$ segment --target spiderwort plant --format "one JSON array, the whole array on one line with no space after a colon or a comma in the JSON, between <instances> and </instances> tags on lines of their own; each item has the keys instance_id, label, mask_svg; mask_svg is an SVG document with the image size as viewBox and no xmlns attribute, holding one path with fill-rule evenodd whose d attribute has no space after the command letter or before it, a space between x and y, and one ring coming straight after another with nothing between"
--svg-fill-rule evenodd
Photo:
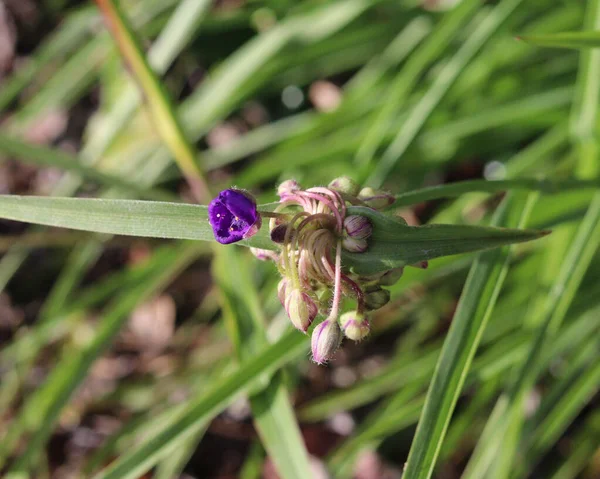
<instances>
[{"instance_id":1,"label":"spiderwort plant","mask_svg":"<svg viewBox=\"0 0 600 479\"><path fill-rule=\"evenodd\" d=\"M390 301L390 292L381 287L393 285L403 273L401 268L382 272L374 276L361 276L350 271L342 263L342 252L363 253L369 249L369 240L374 232L372 222L365 215L347 214L349 205L378 209L389 207L395 198L385 192L360 187L348 177L334 179L327 187L302 188L295 180L287 180L278 187L279 204L273 213L262 213L269 218L269 230L272 241L278 245L278 252L251 248L252 253L259 259L274 261L282 277L278 287L278 297L293 325L306 334L319 313L326 318L312 332L311 345L313 360L320 364L327 362L337 350L344 337L357 342L363 339L370 333L369 312L382 307ZM247 192L231 189L220 193L209 206L209 218L216 239L225 245L248 238L257 232L261 225L261 219L254 200ZM353 300L354 308L344 313L341 307L347 297Z\"/></svg>"}]
</instances>

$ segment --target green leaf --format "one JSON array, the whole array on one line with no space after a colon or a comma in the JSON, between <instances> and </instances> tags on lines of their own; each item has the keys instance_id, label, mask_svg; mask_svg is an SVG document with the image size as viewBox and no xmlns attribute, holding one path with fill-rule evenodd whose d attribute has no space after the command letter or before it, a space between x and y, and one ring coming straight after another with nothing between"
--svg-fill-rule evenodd
<instances>
[{"instance_id":1,"label":"green leaf","mask_svg":"<svg viewBox=\"0 0 600 479\"><path fill-rule=\"evenodd\" d=\"M207 217L207 207L198 205L146 201L72 198L23 197L19 196L0 196L0 217L33 223L103 233L134 236L212 241L214 237ZM246 245L264 248L274 248L266 232L267 228L263 228L260 233L250 240Z\"/></svg>"},{"instance_id":2,"label":"green leaf","mask_svg":"<svg viewBox=\"0 0 600 479\"><path fill-rule=\"evenodd\" d=\"M172 154L180 169L188 181L197 199L207 203L210 198L209 189L203 174L195 159L195 149L185 134L182 124L176 112L176 107L165 86L159 79L151 67L144 53L140 42L121 9L114 0L95 0L111 28L111 32L123 58L131 70L146 100L150 116L159 135Z\"/></svg>"},{"instance_id":3,"label":"green leaf","mask_svg":"<svg viewBox=\"0 0 600 479\"><path fill-rule=\"evenodd\" d=\"M100 171L94 168L81 163L77 157L59 150L30 144L0 133L0 152L26 162L41 166L49 166L79 174L83 177L99 183L105 186L114 187L122 191L134 193L144 198L158 200L172 200L176 197L166 192L154 190L128 181L120 177Z\"/></svg>"},{"instance_id":4,"label":"green leaf","mask_svg":"<svg viewBox=\"0 0 600 479\"><path fill-rule=\"evenodd\" d=\"M531 44L543 47L577 49L600 48L600 31L584 31L582 32L565 32L552 34L527 35L516 37L519 39Z\"/></svg>"},{"instance_id":5,"label":"green leaf","mask_svg":"<svg viewBox=\"0 0 600 479\"><path fill-rule=\"evenodd\" d=\"M369 240L369 248L366 253L358 254L345 253L345 257L349 262L356 273L368 275L384 270L439 257L482 250L509 244L528 241L544 236L546 232L466 225L430 225L415 227L408 226L394 218L364 207L350 207L348 213L364 215L370 219L374 228L373 236Z\"/></svg>"},{"instance_id":6,"label":"green leaf","mask_svg":"<svg viewBox=\"0 0 600 479\"><path fill-rule=\"evenodd\" d=\"M393 206L395 208L432 200L447 198L454 198L468 193L477 192L494 193L515 190L538 191L545 194L555 194L570 190L593 189L600 188L600 180L578 180L574 179L558 181L546 180L540 180L532 178L521 178L512 180L469 180L428 187L396 195L396 200Z\"/></svg>"},{"instance_id":7,"label":"green leaf","mask_svg":"<svg viewBox=\"0 0 600 479\"><path fill-rule=\"evenodd\" d=\"M306 337L295 330L287 333L275 343L263 349L236 371L221 378L208 391L204 390L190 401L183 412L179 414L152 436L148 437L97 475L95 479L134 479L157 463L167 449L176 441L221 411L237 397L259 381L263 375L271 373L304 352L307 345Z\"/></svg>"},{"instance_id":8,"label":"green leaf","mask_svg":"<svg viewBox=\"0 0 600 479\"><path fill-rule=\"evenodd\" d=\"M505 248L483 253L478 256L471 269L434 373L404 471L404 479L429 479L432 475L454 409L474 356L507 274L511 250ZM520 226L525 222L531 210L532 203L522 204L509 197L495 214L493 224L510 224L509 213L512 208L521 208L523 212L518 222Z\"/></svg>"},{"instance_id":9,"label":"green leaf","mask_svg":"<svg viewBox=\"0 0 600 479\"><path fill-rule=\"evenodd\" d=\"M371 172L367 182L372 186L379 187L417 136L434 110L439 104L468 64L520 4L524 0L505 0L500 3L483 18L476 17L466 30L474 28L474 30L451 59L447 61L435 77L435 81L412 109L400 129Z\"/></svg>"},{"instance_id":10,"label":"green leaf","mask_svg":"<svg viewBox=\"0 0 600 479\"><path fill-rule=\"evenodd\" d=\"M154 270L131 290L124 291L103 315L96 333L83 344L69 348L46 380L43 386L30 395L19 416L13 423L0 448L0 458L5 458L7 454L15 445L19 435L30 433L25 451L21 451L18 461L13 465L13 469L20 471L27 470L32 459L36 457L50 434L63 409L76 389L86 377L88 370L94 362L110 344L127 319L129 313L135 306L149 297L171 280L178 272L195 258L197 245L190 243L179 249L167 249L157 252L163 262L163 268L157 270L152 262L148 266Z\"/></svg>"},{"instance_id":11,"label":"green leaf","mask_svg":"<svg viewBox=\"0 0 600 479\"><path fill-rule=\"evenodd\" d=\"M236 248L230 251L218 250L213 265L213 275L220 289L223 302L223 311L224 319L238 359L242 364L254 356L261 346L268 344L264 316L248 259L248 255L242 256ZM273 461L280 476L285 479L303 479L311 476L308 456L284 382L282 372L278 371L272 378L266 378L267 386L249 396L254 421L262 442L270 457Z\"/></svg>"},{"instance_id":12,"label":"green leaf","mask_svg":"<svg viewBox=\"0 0 600 479\"><path fill-rule=\"evenodd\" d=\"M207 208L203 206L162 202L126 200L0 196L0 217L19 221L105 233L135 236L213 241L213 233L207 219ZM431 225L416 227L407 226L399 220L364 207L350 207L348 213L365 215L372 221L375 232L370 241L369 252L361 254L345 253L346 264L360 274L370 274L397 267L439 257L482 250L513 243L529 241L544 236L546 232L463 225ZM270 241L267 228L263 227L259 233L241 244L261 248L274 249L275 245Z\"/></svg>"},{"instance_id":13,"label":"green leaf","mask_svg":"<svg viewBox=\"0 0 600 479\"><path fill-rule=\"evenodd\" d=\"M126 200L0 196L0 218L105 233L135 236L213 241L213 233L207 219L207 208L203 206L162 202ZM372 221L375 232L371 239L368 252L361 254L345 253L346 264L360 274L371 274L393 268L439 257L482 250L509 244L528 241L544 236L546 232L463 225L431 225L416 227L407 226L399 220L364 207L351 207L348 214L362 214ZM241 244L261 248L274 249L275 245L270 240L266 226L259 233Z\"/></svg>"}]
</instances>

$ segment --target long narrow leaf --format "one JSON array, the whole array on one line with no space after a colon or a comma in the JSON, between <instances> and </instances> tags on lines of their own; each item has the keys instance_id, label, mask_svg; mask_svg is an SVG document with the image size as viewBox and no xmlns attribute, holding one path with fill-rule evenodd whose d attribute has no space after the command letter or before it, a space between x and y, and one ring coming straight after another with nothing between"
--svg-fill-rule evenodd
<instances>
[{"instance_id":1,"label":"long narrow leaf","mask_svg":"<svg viewBox=\"0 0 600 479\"><path fill-rule=\"evenodd\" d=\"M267 343L264 319L260 302L247 260L235 250L229 251L220 250L213 264L214 276L220 289L224 308L224 316L238 359L242 364L254 355L260 347ZM308 455L284 384L281 372L277 372L273 377L269 378L267 386L249 396L254 421L264 446L276 466L281 477L287 479L303 479L311 475Z\"/></svg>"},{"instance_id":2,"label":"long narrow leaf","mask_svg":"<svg viewBox=\"0 0 600 479\"><path fill-rule=\"evenodd\" d=\"M213 240L213 234L207 219L207 210L205 206L150 201L0 196L0 218L105 233L147 237L200 240L207 241ZM532 240L543 236L546 232L462 225L431 225L419 227L409 227L400 221L364 207L351 207L348 213L365 215L373 222L374 231L368 252L360 254L346 253L345 258L346 264L361 274L370 274L396 267L444 256L475 251ZM270 240L267 228L263 227L258 234L243 243L248 246L271 249L276 247Z\"/></svg>"},{"instance_id":3,"label":"long narrow leaf","mask_svg":"<svg viewBox=\"0 0 600 479\"><path fill-rule=\"evenodd\" d=\"M429 479L432 475L453 412L472 360L507 274L510 255L510 250L505 248L481 254L476 260L471 269L432 379L423 410L411 448L404 474L404 479ZM495 225L508 223L507 216L512 207L522 207L520 203L512 204L507 199L505 204L498 210L493 221ZM530 211L531 204L526 204L518 223L521 227L526 221Z\"/></svg>"},{"instance_id":4,"label":"long narrow leaf","mask_svg":"<svg viewBox=\"0 0 600 479\"><path fill-rule=\"evenodd\" d=\"M577 49L600 48L600 32L596 31L590 31L588 32L566 32L553 34L537 35L528 35L518 36L519 39L537 46L547 47Z\"/></svg>"},{"instance_id":5,"label":"long narrow leaf","mask_svg":"<svg viewBox=\"0 0 600 479\"><path fill-rule=\"evenodd\" d=\"M296 358L306 350L306 337L294 330L287 333L278 341L264 349L235 372L224 377L215 383L209 391L204 391L192 399L183 413L174 418L170 423L156 434L147 438L96 476L96 479L134 479L154 465L173 442L194 430L197 425L203 423L222 410L237 397L262 378L288 362Z\"/></svg>"}]
</instances>

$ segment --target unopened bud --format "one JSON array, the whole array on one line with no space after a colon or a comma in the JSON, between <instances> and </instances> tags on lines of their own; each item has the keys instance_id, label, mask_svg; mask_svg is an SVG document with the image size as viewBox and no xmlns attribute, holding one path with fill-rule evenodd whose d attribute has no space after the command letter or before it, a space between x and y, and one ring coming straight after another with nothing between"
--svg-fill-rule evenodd
<instances>
[{"instance_id":1,"label":"unopened bud","mask_svg":"<svg viewBox=\"0 0 600 479\"><path fill-rule=\"evenodd\" d=\"M364 202L368 206L374 209L382 209L387 207L391 205L395 202L395 197L389 193L379 190L375 190L370 187L365 187L359 192L358 198Z\"/></svg>"},{"instance_id":2,"label":"unopened bud","mask_svg":"<svg viewBox=\"0 0 600 479\"><path fill-rule=\"evenodd\" d=\"M367 240L363 239L356 239L348 237L344 237L342 240L342 245L345 250L352 253L364 253L368 249L368 245Z\"/></svg>"},{"instance_id":3,"label":"unopened bud","mask_svg":"<svg viewBox=\"0 0 600 479\"><path fill-rule=\"evenodd\" d=\"M379 284L382 286L391 286L395 284L403 275L404 267L400 267L388 271L380 277Z\"/></svg>"},{"instance_id":4,"label":"unopened bud","mask_svg":"<svg viewBox=\"0 0 600 479\"><path fill-rule=\"evenodd\" d=\"M344 218L344 235L354 239L366 239L370 237L372 233L373 228L369 219L363 216L359 215L352 215Z\"/></svg>"},{"instance_id":5,"label":"unopened bud","mask_svg":"<svg viewBox=\"0 0 600 479\"><path fill-rule=\"evenodd\" d=\"M340 346L343 336L337 321L333 320L325 320L315 328L312 334L311 343L312 356L314 361L319 364L323 364L331 358Z\"/></svg>"},{"instance_id":6,"label":"unopened bud","mask_svg":"<svg viewBox=\"0 0 600 479\"><path fill-rule=\"evenodd\" d=\"M339 192L347 194L351 196L355 196L359 193L360 187L355 181L350 178L346 176L342 176L333 180L329 183L328 187Z\"/></svg>"},{"instance_id":7,"label":"unopened bud","mask_svg":"<svg viewBox=\"0 0 600 479\"><path fill-rule=\"evenodd\" d=\"M258 259L262 261L272 260L276 261L277 259L277 254L273 251L268 250L264 249L254 248L250 247L250 252Z\"/></svg>"},{"instance_id":8,"label":"unopened bud","mask_svg":"<svg viewBox=\"0 0 600 479\"><path fill-rule=\"evenodd\" d=\"M360 341L370 334L370 325L367 317L357 311L353 311L342 314L339 321L343 332L346 337L354 341Z\"/></svg>"},{"instance_id":9,"label":"unopened bud","mask_svg":"<svg viewBox=\"0 0 600 479\"><path fill-rule=\"evenodd\" d=\"M289 318L297 329L303 332L307 331L318 312L317 306L312 298L306 293L297 288L290 291L286 296L285 301L285 308Z\"/></svg>"},{"instance_id":10,"label":"unopened bud","mask_svg":"<svg viewBox=\"0 0 600 479\"><path fill-rule=\"evenodd\" d=\"M364 298L365 306L370 310L375 310L379 309L387 304L390 300L390 292L387 290L378 287L374 287L367 291Z\"/></svg>"},{"instance_id":11,"label":"unopened bud","mask_svg":"<svg viewBox=\"0 0 600 479\"><path fill-rule=\"evenodd\" d=\"M277 289L278 291L278 297L283 307L285 308L286 294L287 287L290 281L286 278L284 278L279 281Z\"/></svg>"},{"instance_id":12,"label":"unopened bud","mask_svg":"<svg viewBox=\"0 0 600 479\"><path fill-rule=\"evenodd\" d=\"M272 241L281 245L284 241L288 226L286 223L275 226L270 232L270 236Z\"/></svg>"},{"instance_id":13,"label":"unopened bud","mask_svg":"<svg viewBox=\"0 0 600 479\"><path fill-rule=\"evenodd\" d=\"M286 194L290 194L301 189L300 185L295 181L295 180L291 179L285 181L278 186L277 193L280 197L286 195Z\"/></svg>"}]
</instances>

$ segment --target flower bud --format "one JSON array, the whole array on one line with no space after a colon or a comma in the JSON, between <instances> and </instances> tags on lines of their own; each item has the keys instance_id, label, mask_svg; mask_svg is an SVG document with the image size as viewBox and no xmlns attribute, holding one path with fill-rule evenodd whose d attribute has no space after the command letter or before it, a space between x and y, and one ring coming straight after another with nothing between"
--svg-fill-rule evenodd
<instances>
[{"instance_id":1,"label":"flower bud","mask_svg":"<svg viewBox=\"0 0 600 479\"><path fill-rule=\"evenodd\" d=\"M379 280L379 284L382 286L391 286L395 284L403 275L404 267L400 267L398 268L392 269L383 274Z\"/></svg>"},{"instance_id":2,"label":"flower bud","mask_svg":"<svg viewBox=\"0 0 600 479\"><path fill-rule=\"evenodd\" d=\"M355 181L350 178L346 176L342 176L333 180L329 183L328 187L336 191L347 194L351 196L355 196L359 193L360 187Z\"/></svg>"},{"instance_id":3,"label":"flower bud","mask_svg":"<svg viewBox=\"0 0 600 479\"><path fill-rule=\"evenodd\" d=\"M387 304L390 300L390 291L377 287L373 287L368 289L364 297L365 305L369 310L375 310L379 309Z\"/></svg>"},{"instance_id":4,"label":"flower bud","mask_svg":"<svg viewBox=\"0 0 600 479\"><path fill-rule=\"evenodd\" d=\"M373 228L369 219L363 216L359 215L353 215L347 216L344 220L344 235L354 239L366 239L371 236Z\"/></svg>"},{"instance_id":5,"label":"flower bud","mask_svg":"<svg viewBox=\"0 0 600 479\"><path fill-rule=\"evenodd\" d=\"M311 340L311 346L313 361L319 364L323 364L329 360L340 346L343 336L337 321L331 320L325 320L314 329Z\"/></svg>"},{"instance_id":6,"label":"flower bud","mask_svg":"<svg viewBox=\"0 0 600 479\"><path fill-rule=\"evenodd\" d=\"M368 248L368 244L366 239L358 239L347 237L342 238L342 247L347 251L353 253L361 253L365 252Z\"/></svg>"},{"instance_id":7,"label":"flower bud","mask_svg":"<svg viewBox=\"0 0 600 479\"><path fill-rule=\"evenodd\" d=\"M277 190L277 194L281 197L287 194L290 194L301 189L300 185L295 181L295 180L291 179L285 181L279 185Z\"/></svg>"},{"instance_id":8,"label":"flower bud","mask_svg":"<svg viewBox=\"0 0 600 479\"><path fill-rule=\"evenodd\" d=\"M354 341L359 341L365 338L370 332L370 325L367 317L357 311L353 311L342 314L339 321L343 332L346 337Z\"/></svg>"},{"instance_id":9,"label":"flower bud","mask_svg":"<svg viewBox=\"0 0 600 479\"><path fill-rule=\"evenodd\" d=\"M293 288L285 297L285 308L289 318L297 329L303 332L307 331L318 312L318 308L313 299L305 292L297 288Z\"/></svg>"},{"instance_id":10,"label":"flower bud","mask_svg":"<svg viewBox=\"0 0 600 479\"><path fill-rule=\"evenodd\" d=\"M287 233L288 224L284 223L276 226L270 231L270 236L272 241L276 243L281 244L284 242L286 231Z\"/></svg>"},{"instance_id":11,"label":"flower bud","mask_svg":"<svg viewBox=\"0 0 600 479\"><path fill-rule=\"evenodd\" d=\"M279 282L277 287L278 293L278 297L283 307L285 308L286 294L286 292L289 281L287 278L282 278Z\"/></svg>"},{"instance_id":12,"label":"flower bud","mask_svg":"<svg viewBox=\"0 0 600 479\"><path fill-rule=\"evenodd\" d=\"M375 209L382 209L387 207L391 205L395 202L395 197L389 193L379 190L375 190L370 187L365 187L359 192L358 198L364 202L368 207Z\"/></svg>"},{"instance_id":13,"label":"flower bud","mask_svg":"<svg viewBox=\"0 0 600 479\"><path fill-rule=\"evenodd\" d=\"M247 192L242 190L232 189L228 189L220 192L218 196L211 201L208 207L208 217L216 240L222 244L228 244L240 241L251 237L259 231L262 222L260 214L257 209L256 200Z\"/></svg>"},{"instance_id":14,"label":"flower bud","mask_svg":"<svg viewBox=\"0 0 600 479\"><path fill-rule=\"evenodd\" d=\"M258 259L262 261L272 260L276 261L277 257L277 254L273 251L268 250L264 249L255 248L251 247L250 252Z\"/></svg>"}]
</instances>

